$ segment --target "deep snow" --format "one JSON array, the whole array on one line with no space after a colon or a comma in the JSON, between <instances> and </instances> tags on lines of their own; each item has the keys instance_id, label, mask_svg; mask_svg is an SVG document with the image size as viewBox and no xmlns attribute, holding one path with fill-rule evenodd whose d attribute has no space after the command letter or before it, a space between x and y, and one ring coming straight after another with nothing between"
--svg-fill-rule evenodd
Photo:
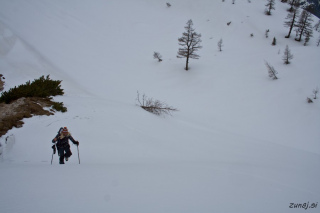
<instances>
[{"instance_id":1,"label":"deep snow","mask_svg":"<svg viewBox=\"0 0 320 213\"><path fill-rule=\"evenodd\" d=\"M287 6L276 0L276 9L271 17L264 15L265 0L237 1L233 6L231 2L178 0L171 1L172 7L166 8L166 1L147 0L123 1L107 0L82 1L18 0L0 0L0 71L6 78L5 90L48 73L53 79L61 79L65 95L54 99L64 102L68 109L67 113L25 119L23 128L9 130L8 135L14 134L15 143L5 144L5 137L0 138L4 151L0 165L0 212L18 212L169 212L291 212L290 203L320 202L320 132L320 101L316 99L312 105L306 103L306 98L312 96L312 90L320 86L319 59L319 48L316 43L319 33L315 32L308 46L284 37L289 30L283 26ZM192 19L197 32L202 34L202 48L199 52L200 60L190 60L190 70L185 72L183 59L177 59L178 40L188 19ZM67 164L60 166L56 154L51 167L51 141L60 126L67 126L76 140L80 141L81 164L78 163L76 146L71 147L73 155ZM172 116L159 117L142 110L135 103L136 91L166 102L180 110ZM279 80L269 80L264 61L269 62L279 73ZM281 58L287 44L295 57L290 65L284 65ZM154 51L160 52L164 61L159 63L151 57ZM222 37L223 43L222 52L218 52L217 43ZM277 46L271 46L272 38L277 37ZM270 29L269 38L265 38L265 29ZM307 212L319 212L319 207Z\"/></svg>"}]
</instances>

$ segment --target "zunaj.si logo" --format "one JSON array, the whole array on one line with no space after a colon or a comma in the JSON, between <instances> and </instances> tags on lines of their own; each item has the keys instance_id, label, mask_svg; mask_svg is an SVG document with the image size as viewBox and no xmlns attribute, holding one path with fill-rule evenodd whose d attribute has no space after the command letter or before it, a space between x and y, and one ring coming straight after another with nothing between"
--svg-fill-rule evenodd
<instances>
[{"instance_id":1,"label":"zunaj.si logo","mask_svg":"<svg viewBox=\"0 0 320 213\"><path fill-rule=\"evenodd\" d=\"M306 210L309 209L317 208L318 202L314 203L310 203L310 204L309 206L309 202L305 203L290 203L289 208L302 208Z\"/></svg>"}]
</instances>

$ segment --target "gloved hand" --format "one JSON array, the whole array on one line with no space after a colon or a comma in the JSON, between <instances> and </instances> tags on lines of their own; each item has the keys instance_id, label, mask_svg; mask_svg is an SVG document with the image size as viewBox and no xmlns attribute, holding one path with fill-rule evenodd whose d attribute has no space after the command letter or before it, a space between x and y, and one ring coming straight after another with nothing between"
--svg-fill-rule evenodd
<instances>
[{"instance_id":1,"label":"gloved hand","mask_svg":"<svg viewBox=\"0 0 320 213\"><path fill-rule=\"evenodd\" d=\"M53 154L57 153L56 152L56 146L54 144L52 147L53 151Z\"/></svg>"},{"instance_id":2,"label":"gloved hand","mask_svg":"<svg viewBox=\"0 0 320 213\"><path fill-rule=\"evenodd\" d=\"M73 144L77 144L75 145L79 146L79 141L77 141Z\"/></svg>"}]
</instances>

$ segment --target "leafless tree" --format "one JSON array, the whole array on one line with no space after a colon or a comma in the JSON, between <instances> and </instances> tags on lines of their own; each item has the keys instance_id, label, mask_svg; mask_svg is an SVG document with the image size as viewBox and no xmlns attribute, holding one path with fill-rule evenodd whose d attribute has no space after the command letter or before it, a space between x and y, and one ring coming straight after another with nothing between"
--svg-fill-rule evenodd
<instances>
[{"instance_id":1,"label":"leafless tree","mask_svg":"<svg viewBox=\"0 0 320 213\"><path fill-rule=\"evenodd\" d=\"M284 26L289 27L289 31L287 36L285 36L285 38L289 38L291 34L293 27L294 29L295 23L296 23L300 12L298 7L294 7L288 14L286 18L287 21L284 22Z\"/></svg>"},{"instance_id":2,"label":"leafless tree","mask_svg":"<svg viewBox=\"0 0 320 213\"><path fill-rule=\"evenodd\" d=\"M275 80L278 79L276 75L277 74L279 73L267 62L264 63L266 64L268 71L270 79L271 78Z\"/></svg>"},{"instance_id":3,"label":"leafless tree","mask_svg":"<svg viewBox=\"0 0 320 213\"><path fill-rule=\"evenodd\" d=\"M219 51L222 51L222 48L223 44L222 46L223 40L221 38L217 44Z\"/></svg>"},{"instance_id":4,"label":"leafless tree","mask_svg":"<svg viewBox=\"0 0 320 213\"><path fill-rule=\"evenodd\" d=\"M267 38L268 38L270 30L268 28L265 32L266 39Z\"/></svg>"},{"instance_id":5,"label":"leafless tree","mask_svg":"<svg viewBox=\"0 0 320 213\"><path fill-rule=\"evenodd\" d=\"M290 7L288 10L290 12L291 12L297 7L299 7L300 3L301 0L289 0L288 5L289 3Z\"/></svg>"},{"instance_id":6,"label":"leafless tree","mask_svg":"<svg viewBox=\"0 0 320 213\"><path fill-rule=\"evenodd\" d=\"M265 6L267 7L265 11L266 16L267 15L271 15L271 10L275 10L274 4L275 6L275 0L267 0L267 4Z\"/></svg>"},{"instance_id":7,"label":"leafless tree","mask_svg":"<svg viewBox=\"0 0 320 213\"><path fill-rule=\"evenodd\" d=\"M310 40L311 34L310 32L306 32L304 45L305 47Z\"/></svg>"},{"instance_id":8,"label":"leafless tree","mask_svg":"<svg viewBox=\"0 0 320 213\"><path fill-rule=\"evenodd\" d=\"M156 52L155 51L153 55L154 59L158 59L159 63L160 62L162 61L162 57L160 53Z\"/></svg>"},{"instance_id":9,"label":"leafless tree","mask_svg":"<svg viewBox=\"0 0 320 213\"><path fill-rule=\"evenodd\" d=\"M319 91L319 90L318 86L317 88L313 90L314 98L315 99L317 99L317 95Z\"/></svg>"},{"instance_id":10,"label":"leafless tree","mask_svg":"<svg viewBox=\"0 0 320 213\"><path fill-rule=\"evenodd\" d=\"M297 38L294 40L299 41L301 41L303 35L305 36L312 37L313 30L312 27L311 22L313 22L312 15L311 13L305 10L304 9L300 16L300 18L296 26L297 28L296 27Z\"/></svg>"},{"instance_id":11,"label":"leafless tree","mask_svg":"<svg viewBox=\"0 0 320 213\"><path fill-rule=\"evenodd\" d=\"M288 46L287 44L284 52L283 60L285 64L290 64L290 63L289 59L290 61L293 57L293 55L292 55L290 50Z\"/></svg>"},{"instance_id":12,"label":"leafless tree","mask_svg":"<svg viewBox=\"0 0 320 213\"><path fill-rule=\"evenodd\" d=\"M164 114L171 115L171 112L178 111L177 109L167 105L167 104L158 100L154 100L153 98L149 98L144 94L142 95L142 99L140 99L140 95L138 91L137 93L137 101L139 106L143 109L147 111L156 115L160 115Z\"/></svg>"},{"instance_id":13,"label":"leafless tree","mask_svg":"<svg viewBox=\"0 0 320 213\"><path fill-rule=\"evenodd\" d=\"M320 32L320 20L318 20L318 21L314 26L315 30L319 32Z\"/></svg>"},{"instance_id":14,"label":"leafless tree","mask_svg":"<svg viewBox=\"0 0 320 213\"><path fill-rule=\"evenodd\" d=\"M166 4L168 8L171 7L171 4L167 2Z\"/></svg>"},{"instance_id":15,"label":"leafless tree","mask_svg":"<svg viewBox=\"0 0 320 213\"><path fill-rule=\"evenodd\" d=\"M180 58L186 58L186 65L185 70L188 70L189 68L188 63L189 65L189 58L195 59L199 59L200 56L195 53L197 51L201 48L203 47L201 45L200 47L201 39L201 34L196 33L194 28L192 27L193 25L193 23L191 19L187 22L187 25L185 26L186 32L183 33L183 36L178 39L180 47L181 46L183 47L179 49L177 57Z\"/></svg>"}]
</instances>

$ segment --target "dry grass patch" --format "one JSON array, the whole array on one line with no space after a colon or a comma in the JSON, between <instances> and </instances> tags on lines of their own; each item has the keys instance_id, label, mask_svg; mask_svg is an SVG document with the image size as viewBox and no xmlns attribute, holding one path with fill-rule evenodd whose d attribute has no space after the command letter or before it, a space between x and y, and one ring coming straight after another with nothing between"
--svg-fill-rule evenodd
<instances>
[{"instance_id":1,"label":"dry grass patch","mask_svg":"<svg viewBox=\"0 0 320 213\"><path fill-rule=\"evenodd\" d=\"M5 135L7 131L14 127L18 128L22 127L23 123L22 119L31 117L35 115L52 115L55 113L51 108L49 111L44 109L44 107L50 107L55 103L49 98L41 98L34 97L30 98L21 98L9 104L0 103L0 136Z\"/></svg>"},{"instance_id":2,"label":"dry grass patch","mask_svg":"<svg viewBox=\"0 0 320 213\"><path fill-rule=\"evenodd\" d=\"M46 77L42 76L32 82L28 81L24 84L15 87L1 93L0 100L0 137L5 134L9 130L14 127L18 128L23 126L23 118L29 118L35 115L52 115L56 111L66 112L67 108L63 106L63 102L54 102L50 97L64 94L63 89L61 89L61 80L51 80L48 74ZM4 82L0 80L0 86L4 84ZM0 73L0 79L4 78ZM45 110L44 108L50 108L49 110Z\"/></svg>"}]
</instances>

